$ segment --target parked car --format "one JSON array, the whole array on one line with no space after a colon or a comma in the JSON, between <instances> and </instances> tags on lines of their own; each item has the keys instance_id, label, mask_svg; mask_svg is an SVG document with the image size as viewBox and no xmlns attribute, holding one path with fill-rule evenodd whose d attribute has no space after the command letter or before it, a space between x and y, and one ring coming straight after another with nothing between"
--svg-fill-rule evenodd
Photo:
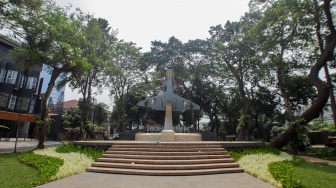
<instances>
[{"instance_id":1,"label":"parked car","mask_svg":"<svg viewBox=\"0 0 336 188\"><path fill-rule=\"evenodd\" d=\"M335 147L336 149L336 136L334 137L332 137L328 138L325 145L329 147Z\"/></svg>"}]
</instances>

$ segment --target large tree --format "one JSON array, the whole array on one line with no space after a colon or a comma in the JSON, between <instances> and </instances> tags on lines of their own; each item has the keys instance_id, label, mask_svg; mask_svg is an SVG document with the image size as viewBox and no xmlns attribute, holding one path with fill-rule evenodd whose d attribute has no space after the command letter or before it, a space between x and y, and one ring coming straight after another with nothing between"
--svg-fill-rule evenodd
<instances>
[{"instance_id":1,"label":"large tree","mask_svg":"<svg viewBox=\"0 0 336 188\"><path fill-rule=\"evenodd\" d=\"M79 77L77 76L69 77L69 80L64 79L62 83L64 84L70 81L69 86L73 89L77 89L82 96L82 123L80 127L80 132L82 132L82 127L84 126L87 132L91 132L88 128L90 127L86 126L89 118L89 111L93 98L93 88L101 89L105 85L104 82L106 80L105 75L106 70L108 64L110 69L113 69L113 61L112 61L114 50L114 44L116 40L114 31L111 31L109 25L107 21L101 18L98 19L93 17L92 15L87 15L79 11L77 15L83 24L82 29L84 36L86 40L81 44L82 56L91 64L91 68L86 73Z\"/></svg>"},{"instance_id":2,"label":"large tree","mask_svg":"<svg viewBox=\"0 0 336 188\"><path fill-rule=\"evenodd\" d=\"M331 12L331 0L324 0L322 5L325 17L326 17L326 26L325 31L327 34L323 42L321 41L325 46L320 56L310 70L308 77L311 83L316 87L317 91L317 97L309 108L299 116L295 118L297 120L292 122L285 132L279 135L270 142L269 146L280 149L297 135L297 130L299 126L304 126L312 120L318 117L321 111L325 105L328 100L329 95L329 91L330 85L327 84L319 78L319 74L320 70L324 67L331 58L334 52L336 45L336 32L333 18Z\"/></svg>"},{"instance_id":3,"label":"large tree","mask_svg":"<svg viewBox=\"0 0 336 188\"><path fill-rule=\"evenodd\" d=\"M211 36L211 41L213 45L213 57L223 71L224 74L229 73L231 79L234 80L240 94L241 99L243 103L243 111L237 129L237 139L240 140L248 139L247 129L251 126L251 102L246 91L248 86L252 81L256 82L259 81L261 76L264 72L260 68L260 62L258 58L258 49L251 35L249 35L249 29L259 18L259 16L254 14L247 14L238 22L227 22L223 27L220 25L211 28L210 32Z\"/></svg>"},{"instance_id":4,"label":"large tree","mask_svg":"<svg viewBox=\"0 0 336 188\"><path fill-rule=\"evenodd\" d=\"M74 15L68 14L67 10L58 6L53 1L32 0L16 6L11 7L6 25L12 32L14 37L21 39L21 47L13 50L10 55L14 62L18 63L22 66L29 67L39 64L45 64L46 69L51 76L46 92L41 95L41 113L40 120L36 128L39 134L39 142L37 148L44 148L45 137L48 123L49 112L47 106L47 101L55 84L56 79L62 74L66 76L74 74L79 77L91 66L82 56L82 52L80 45L84 39L81 29L81 24Z\"/></svg>"},{"instance_id":5,"label":"large tree","mask_svg":"<svg viewBox=\"0 0 336 188\"><path fill-rule=\"evenodd\" d=\"M140 82L142 76L139 71L138 67L138 63L140 56L140 49L136 47L134 43L121 41L118 41L115 50L115 55L113 58L114 67L111 66L107 71L108 77L106 84L110 91L110 96L115 98L114 99L117 110L114 117L117 117L116 121L121 132L125 129L124 124L126 121L126 116L125 112L128 99L131 93L130 92L131 87L135 85L136 83Z\"/></svg>"}]
</instances>

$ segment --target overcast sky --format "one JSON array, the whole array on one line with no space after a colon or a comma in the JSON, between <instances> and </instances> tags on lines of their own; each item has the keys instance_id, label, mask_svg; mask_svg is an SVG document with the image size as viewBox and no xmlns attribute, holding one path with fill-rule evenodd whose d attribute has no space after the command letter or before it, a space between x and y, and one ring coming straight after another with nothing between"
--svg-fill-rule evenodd
<instances>
[{"instance_id":1,"label":"overcast sky","mask_svg":"<svg viewBox=\"0 0 336 188\"><path fill-rule=\"evenodd\" d=\"M137 43L137 47L143 48L141 52L146 52L150 50L151 42L156 40L164 42L167 42L170 37L174 36L183 42L196 39L204 39L209 38L209 30L211 26L215 26L221 24L225 24L227 20L236 21L248 10L248 0L170 0L56 0L57 4L64 6L71 4L75 7L79 7L83 12L93 14L96 18L100 17L107 20L112 28L119 31L117 38L122 39L127 42ZM77 91L72 91L66 87L65 100L78 99L80 97ZM102 102L111 105L107 90L104 94L97 96L98 102Z\"/></svg>"}]
</instances>

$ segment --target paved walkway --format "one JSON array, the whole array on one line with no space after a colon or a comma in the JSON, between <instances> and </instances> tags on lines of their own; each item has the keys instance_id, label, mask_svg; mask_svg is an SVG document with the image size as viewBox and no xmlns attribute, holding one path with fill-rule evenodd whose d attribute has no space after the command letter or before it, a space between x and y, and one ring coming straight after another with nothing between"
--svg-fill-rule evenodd
<instances>
[{"instance_id":1,"label":"paved walkway","mask_svg":"<svg viewBox=\"0 0 336 188\"><path fill-rule=\"evenodd\" d=\"M304 159L308 162L310 163L321 164L326 164L332 166L336 166L336 161L332 161L326 160L315 158L308 156L299 156Z\"/></svg>"},{"instance_id":2,"label":"paved walkway","mask_svg":"<svg viewBox=\"0 0 336 188\"><path fill-rule=\"evenodd\" d=\"M33 150L37 147L38 143L38 140L32 139L27 139L19 138L17 144L17 152L23 152ZM15 144L15 138L12 138L8 141L1 140L0 143L0 153L12 153L14 152ZM59 146L63 144L62 143L53 141L46 141L45 143L45 147Z\"/></svg>"},{"instance_id":3,"label":"paved walkway","mask_svg":"<svg viewBox=\"0 0 336 188\"><path fill-rule=\"evenodd\" d=\"M87 172L82 173L39 186L36 188L58 188L62 187L73 188L88 188L101 187L124 188L221 188L225 187L238 188L273 188L275 187L262 181L246 173L233 173L223 174L207 175L185 176L152 176L130 175L110 174Z\"/></svg>"}]
</instances>

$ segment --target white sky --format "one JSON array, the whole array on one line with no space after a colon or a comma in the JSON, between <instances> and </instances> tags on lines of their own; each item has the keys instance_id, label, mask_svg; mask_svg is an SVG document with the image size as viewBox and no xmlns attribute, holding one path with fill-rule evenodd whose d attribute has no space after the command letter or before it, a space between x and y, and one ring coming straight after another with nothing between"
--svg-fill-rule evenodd
<instances>
[{"instance_id":1,"label":"white sky","mask_svg":"<svg viewBox=\"0 0 336 188\"><path fill-rule=\"evenodd\" d=\"M163 0L56 0L57 4L64 6L71 4L75 7L79 7L83 12L93 14L98 18L99 17L106 19L114 30L118 29L118 39L124 39L124 41L136 43L138 47L143 47L142 52L150 51L151 41L158 40L166 43L170 37L174 36L183 42L196 39L205 39L210 37L208 32L211 26L215 26L221 24L225 24L227 20L236 21L248 10L248 4L249 0ZM77 91L73 91L66 87L65 96L65 100L77 99L81 97ZM111 101L108 95L108 90L101 95L96 96L98 102L103 102L110 105Z\"/></svg>"}]
</instances>

